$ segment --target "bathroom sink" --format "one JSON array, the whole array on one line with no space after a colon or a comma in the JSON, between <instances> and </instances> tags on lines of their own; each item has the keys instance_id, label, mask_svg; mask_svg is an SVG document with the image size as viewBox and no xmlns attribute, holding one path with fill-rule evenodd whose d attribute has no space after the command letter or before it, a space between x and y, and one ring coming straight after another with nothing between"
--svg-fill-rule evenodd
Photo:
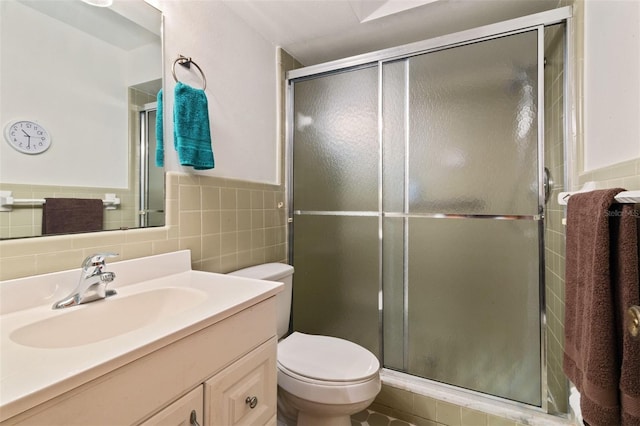
<instances>
[{"instance_id":1,"label":"bathroom sink","mask_svg":"<svg viewBox=\"0 0 640 426\"><path fill-rule=\"evenodd\" d=\"M201 271L192 270L190 252L182 251L108 263L107 270L114 273L116 278L108 285L118 293L105 299L55 310L53 305L71 292L78 282L80 270L75 269L21 278L0 282L0 422L28 408L44 402L100 377L106 373L127 365L160 349L211 327L217 323L274 296L283 288L283 284ZM229 342L220 342L222 347Z\"/></svg>"},{"instance_id":2,"label":"bathroom sink","mask_svg":"<svg viewBox=\"0 0 640 426\"><path fill-rule=\"evenodd\" d=\"M22 345L39 348L65 348L89 344L120 335L180 313L194 307L207 299L207 294L200 290L190 288L164 287L125 296L116 295L106 299L71 308L54 317L37 321L14 330L9 336L12 341Z\"/></svg>"}]
</instances>

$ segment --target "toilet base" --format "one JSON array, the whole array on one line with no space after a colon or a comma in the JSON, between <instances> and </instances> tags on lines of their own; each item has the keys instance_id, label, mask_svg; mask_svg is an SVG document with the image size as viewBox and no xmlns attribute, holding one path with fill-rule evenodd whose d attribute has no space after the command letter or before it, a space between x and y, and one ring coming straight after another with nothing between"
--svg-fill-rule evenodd
<instances>
[{"instance_id":1,"label":"toilet base","mask_svg":"<svg viewBox=\"0 0 640 426\"><path fill-rule=\"evenodd\" d=\"M351 415L359 412L365 409L373 402L374 398L372 398L362 402L334 405L323 404L302 399L278 387L278 422L290 426L351 426Z\"/></svg>"}]
</instances>

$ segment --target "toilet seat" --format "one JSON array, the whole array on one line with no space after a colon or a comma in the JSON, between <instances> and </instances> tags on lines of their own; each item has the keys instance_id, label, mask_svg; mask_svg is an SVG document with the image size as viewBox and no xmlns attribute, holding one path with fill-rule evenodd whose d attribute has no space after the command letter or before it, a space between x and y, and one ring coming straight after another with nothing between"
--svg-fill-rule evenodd
<instances>
[{"instance_id":1,"label":"toilet seat","mask_svg":"<svg viewBox=\"0 0 640 426\"><path fill-rule=\"evenodd\" d=\"M306 381L355 383L369 379L378 374L380 366L378 359L368 350L352 342L335 337L305 334L298 332L294 332L278 344L278 352L277 356L278 362L284 369Z\"/></svg>"}]
</instances>

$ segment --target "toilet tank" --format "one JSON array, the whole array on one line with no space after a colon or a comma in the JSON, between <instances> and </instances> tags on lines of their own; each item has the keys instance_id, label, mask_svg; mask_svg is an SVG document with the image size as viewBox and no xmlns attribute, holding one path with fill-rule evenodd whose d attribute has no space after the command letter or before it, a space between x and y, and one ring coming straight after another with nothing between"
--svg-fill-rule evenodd
<instances>
[{"instance_id":1,"label":"toilet tank","mask_svg":"<svg viewBox=\"0 0 640 426\"><path fill-rule=\"evenodd\" d=\"M276 295L277 313L277 331L279 340L288 333L291 308L292 292L292 277L294 269L291 265L280 263L267 263L242 269L229 273L229 275L239 276L247 278L259 279L284 283L284 290Z\"/></svg>"}]
</instances>

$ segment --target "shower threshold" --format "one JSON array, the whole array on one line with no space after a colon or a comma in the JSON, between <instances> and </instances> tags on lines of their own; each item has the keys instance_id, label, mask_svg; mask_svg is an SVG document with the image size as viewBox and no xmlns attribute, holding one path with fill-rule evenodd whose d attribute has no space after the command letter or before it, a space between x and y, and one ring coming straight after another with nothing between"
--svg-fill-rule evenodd
<instances>
[{"instance_id":1,"label":"shower threshold","mask_svg":"<svg viewBox=\"0 0 640 426\"><path fill-rule=\"evenodd\" d=\"M528 405L437 382L386 368L381 370L381 377L383 385L402 390L450 404L511 420L520 424L536 426L573 425L575 424L568 415L553 415L543 412L541 408Z\"/></svg>"}]
</instances>

